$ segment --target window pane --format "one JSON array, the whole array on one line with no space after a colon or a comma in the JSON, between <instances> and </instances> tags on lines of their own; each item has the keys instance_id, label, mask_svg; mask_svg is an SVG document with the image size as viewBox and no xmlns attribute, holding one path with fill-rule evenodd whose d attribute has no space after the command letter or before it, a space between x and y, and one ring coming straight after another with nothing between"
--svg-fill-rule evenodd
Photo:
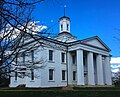
<instances>
[{"instance_id":1,"label":"window pane","mask_svg":"<svg viewBox=\"0 0 120 97\"><path fill-rule=\"evenodd\" d=\"M35 70L31 69L31 80L34 80L34 71Z\"/></svg>"},{"instance_id":2,"label":"window pane","mask_svg":"<svg viewBox=\"0 0 120 97\"><path fill-rule=\"evenodd\" d=\"M76 59L75 55L72 55L72 63L75 64L75 59Z\"/></svg>"},{"instance_id":3,"label":"window pane","mask_svg":"<svg viewBox=\"0 0 120 97\"><path fill-rule=\"evenodd\" d=\"M49 60L52 61L53 59L53 50L49 50Z\"/></svg>"},{"instance_id":4,"label":"window pane","mask_svg":"<svg viewBox=\"0 0 120 97\"><path fill-rule=\"evenodd\" d=\"M49 80L53 80L53 69L49 69Z\"/></svg>"},{"instance_id":5,"label":"window pane","mask_svg":"<svg viewBox=\"0 0 120 97\"><path fill-rule=\"evenodd\" d=\"M67 24L67 30L69 30L69 24Z\"/></svg>"},{"instance_id":6,"label":"window pane","mask_svg":"<svg viewBox=\"0 0 120 97\"><path fill-rule=\"evenodd\" d=\"M22 55L23 59L23 63L25 63L25 53L23 51Z\"/></svg>"},{"instance_id":7,"label":"window pane","mask_svg":"<svg viewBox=\"0 0 120 97\"><path fill-rule=\"evenodd\" d=\"M16 65L18 60L18 58L17 60L18 56L17 54L16 57Z\"/></svg>"},{"instance_id":8,"label":"window pane","mask_svg":"<svg viewBox=\"0 0 120 97\"><path fill-rule=\"evenodd\" d=\"M25 72L20 72L21 76L21 78L24 78L25 76Z\"/></svg>"},{"instance_id":9,"label":"window pane","mask_svg":"<svg viewBox=\"0 0 120 97\"><path fill-rule=\"evenodd\" d=\"M76 79L76 71L73 71L73 81L77 80Z\"/></svg>"},{"instance_id":10,"label":"window pane","mask_svg":"<svg viewBox=\"0 0 120 97\"><path fill-rule=\"evenodd\" d=\"M62 70L62 80L65 80L65 70Z\"/></svg>"},{"instance_id":11,"label":"window pane","mask_svg":"<svg viewBox=\"0 0 120 97\"><path fill-rule=\"evenodd\" d=\"M34 51L32 49L31 54L32 58L32 62L34 62Z\"/></svg>"},{"instance_id":12,"label":"window pane","mask_svg":"<svg viewBox=\"0 0 120 97\"><path fill-rule=\"evenodd\" d=\"M61 53L61 56L62 62L65 62L65 53Z\"/></svg>"},{"instance_id":13,"label":"window pane","mask_svg":"<svg viewBox=\"0 0 120 97\"><path fill-rule=\"evenodd\" d=\"M61 31L63 31L63 25L61 23Z\"/></svg>"},{"instance_id":14,"label":"window pane","mask_svg":"<svg viewBox=\"0 0 120 97\"><path fill-rule=\"evenodd\" d=\"M17 72L15 72L15 80L17 80Z\"/></svg>"}]
</instances>

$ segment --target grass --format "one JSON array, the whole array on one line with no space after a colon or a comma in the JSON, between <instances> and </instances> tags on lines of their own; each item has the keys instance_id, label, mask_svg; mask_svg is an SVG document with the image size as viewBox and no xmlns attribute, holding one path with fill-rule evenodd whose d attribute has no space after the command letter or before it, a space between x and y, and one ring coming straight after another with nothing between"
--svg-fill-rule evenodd
<instances>
[{"instance_id":1,"label":"grass","mask_svg":"<svg viewBox=\"0 0 120 97\"><path fill-rule=\"evenodd\" d=\"M119 91L4 91L0 92L0 97L120 97L120 95Z\"/></svg>"},{"instance_id":2,"label":"grass","mask_svg":"<svg viewBox=\"0 0 120 97\"><path fill-rule=\"evenodd\" d=\"M74 87L74 90L68 90L70 91L65 90L67 91L60 89L62 88L48 88L40 89L42 88L37 89L23 88L25 89L19 88L20 89L16 88L12 88L12 89L10 88L2 90L0 90L0 97L120 97L120 87L97 87L99 88L93 87L95 88L91 87L87 88L81 87Z\"/></svg>"}]
</instances>

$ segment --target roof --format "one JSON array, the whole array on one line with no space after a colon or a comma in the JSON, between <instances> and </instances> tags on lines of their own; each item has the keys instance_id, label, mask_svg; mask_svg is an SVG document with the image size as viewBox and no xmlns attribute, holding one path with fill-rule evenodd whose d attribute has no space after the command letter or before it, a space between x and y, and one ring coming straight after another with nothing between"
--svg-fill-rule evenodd
<instances>
[{"instance_id":1,"label":"roof","mask_svg":"<svg viewBox=\"0 0 120 97\"><path fill-rule=\"evenodd\" d=\"M66 16L61 16L63 17L59 18L59 21L65 18L70 21L70 18Z\"/></svg>"},{"instance_id":2,"label":"roof","mask_svg":"<svg viewBox=\"0 0 120 97\"><path fill-rule=\"evenodd\" d=\"M40 39L46 40L53 43L65 46L70 46L78 44L81 44L96 48L103 50L107 50L105 51L110 52L111 51L109 47L97 36L95 36L88 38L80 40L74 41L75 42L70 42L68 43L59 41L55 39L45 37L41 36L39 36L35 35L35 36L37 40L42 40ZM28 44L33 42L34 41L35 41L34 39L33 41L29 42L28 43ZM98 45L94 44L95 41ZM99 45L100 43L100 47Z\"/></svg>"},{"instance_id":3,"label":"roof","mask_svg":"<svg viewBox=\"0 0 120 97\"><path fill-rule=\"evenodd\" d=\"M96 39L109 51L111 51L111 49L101 40L98 36L95 36L81 40L81 43L86 43L88 41Z\"/></svg>"},{"instance_id":4,"label":"roof","mask_svg":"<svg viewBox=\"0 0 120 97\"><path fill-rule=\"evenodd\" d=\"M67 44L71 46L73 45L80 44L81 44L89 46L100 49L105 50L109 52L111 51L111 50L98 36L94 36L92 37L80 40L75 41ZM93 44L91 44L94 43L90 41L94 41L92 40L97 40L100 45L101 43L101 47L97 46L99 45ZM104 48L102 48L103 45ZM91 42L91 43L90 43L90 42Z\"/></svg>"}]
</instances>

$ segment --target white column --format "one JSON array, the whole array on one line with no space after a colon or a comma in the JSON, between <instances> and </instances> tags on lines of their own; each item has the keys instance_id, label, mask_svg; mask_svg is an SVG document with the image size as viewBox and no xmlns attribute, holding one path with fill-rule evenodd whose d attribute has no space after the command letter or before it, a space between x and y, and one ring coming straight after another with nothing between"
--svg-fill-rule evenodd
<instances>
[{"instance_id":1,"label":"white column","mask_svg":"<svg viewBox=\"0 0 120 97\"><path fill-rule=\"evenodd\" d=\"M87 60L88 72L88 85L95 85L94 72L93 58L93 53L92 52L88 52L87 56Z\"/></svg>"},{"instance_id":2,"label":"white column","mask_svg":"<svg viewBox=\"0 0 120 97\"><path fill-rule=\"evenodd\" d=\"M84 85L84 73L83 60L83 50L77 50L77 85Z\"/></svg>"},{"instance_id":3,"label":"white column","mask_svg":"<svg viewBox=\"0 0 120 97\"><path fill-rule=\"evenodd\" d=\"M105 83L108 85L112 85L112 78L111 80L112 76L111 73L112 75L111 71L110 62L110 58L109 57L105 57L104 67L105 75Z\"/></svg>"},{"instance_id":4,"label":"white column","mask_svg":"<svg viewBox=\"0 0 120 97\"><path fill-rule=\"evenodd\" d=\"M71 77L72 73L72 65L71 67L72 62L70 61L72 61L71 54L69 51L67 55L68 57L68 83L71 84L72 84L72 75Z\"/></svg>"},{"instance_id":5,"label":"white column","mask_svg":"<svg viewBox=\"0 0 120 97\"><path fill-rule=\"evenodd\" d=\"M97 59L96 57L97 61L97 84L100 85L104 85L103 76L103 68L102 59L102 55L97 55Z\"/></svg>"}]
</instances>

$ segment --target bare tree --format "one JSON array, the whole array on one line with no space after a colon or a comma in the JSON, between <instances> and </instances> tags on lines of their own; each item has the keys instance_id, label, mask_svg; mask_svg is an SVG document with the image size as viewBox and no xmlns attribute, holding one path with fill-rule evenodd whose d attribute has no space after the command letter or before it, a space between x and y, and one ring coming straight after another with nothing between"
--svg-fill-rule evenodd
<instances>
[{"instance_id":1,"label":"bare tree","mask_svg":"<svg viewBox=\"0 0 120 97\"><path fill-rule=\"evenodd\" d=\"M117 85L115 86L120 86L120 66L119 69L114 75L113 78L113 84Z\"/></svg>"},{"instance_id":2,"label":"bare tree","mask_svg":"<svg viewBox=\"0 0 120 97\"><path fill-rule=\"evenodd\" d=\"M42 35L47 33L47 30L44 31L40 30L36 30L36 25L34 22L30 22L32 21L31 14L34 8L34 4L38 3L45 0L1 0L0 3L0 77L4 77L9 75L11 71L16 70L16 68L12 69L10 69L11 64L13 65L11 66L16 65L15 59L16 61L18 57L19 56L25 52L29 53L33 50L35 50L37 46L42 44L43 43L39 42L38 37ZM33 44L30 45L32 46L26 47L25 46L25 42L26 37L28 37L37 43ZM34 62L29 61L27 65L26 64L27 68L31 68L32 67L37 68L33 65L43 62L44 62L42 58L40 61ZM43 27L44 26L40 26L39 29L42 29ZM16 67L18 67L17 65ZM17 64L18 66L18 63Z\"/></svg>"}]
</instances>

